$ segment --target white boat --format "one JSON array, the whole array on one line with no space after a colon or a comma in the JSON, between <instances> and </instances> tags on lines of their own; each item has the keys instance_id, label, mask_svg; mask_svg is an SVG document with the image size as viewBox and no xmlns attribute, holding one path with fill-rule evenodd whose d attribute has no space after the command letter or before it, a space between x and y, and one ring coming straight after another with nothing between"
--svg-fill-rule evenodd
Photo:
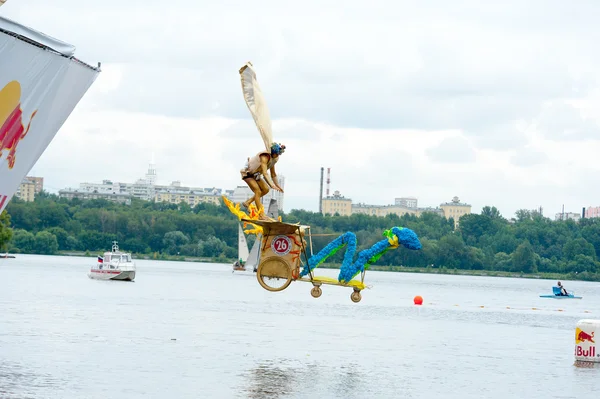
<instances>
[{"instance_id":1,"label":"white boat","mask_svg":"<svg viewBox=\"0 0 600 399\"><path fill-rule=\"evenodd\" d=\"M124 253L119 250L117 241L113 241L112 252L105 252L103 257L98 256L98 260L96 264L92 266L88 275L91 279L111 280L132 281L135 279L136 271L136 267L133 261L130 253Z\"/></svg>"},{"instance_id":2,"label":"white boat","mask_svg":"<svg viewBox=\"0 0 600 399\"><path fill-rule=\"evenodd\" d=\"M241 223L238 223L238 259L233 265L233 271L246 271L246 262L249 256L249 252L247 243L245 235Z\"/></svg>"},{"instance_id":3,"label":"white boat","mask_svg":"<svg viewBox=\"0 0 600 399\"><path fill-rule=\"evenodd\" d=\"M246 266L249 270L251 267L254 273L257 271L259 263L260 257L260 250L262 238L262 234L258 234L246 262Z\"/></svg>"},{"instance_id":4,"label":"white boat","mask_svg":"<svg viewBox=\"0 0 600 399\"><path fill-rule=\"evenodd\" d=\"M233 266L233 271L252 272L256 273L259 262L261 240L262 235L258 234L250 252L248 252L248 245L241 224L239 228L238 245L238 259Z\"/></svg>"}]
</instances>

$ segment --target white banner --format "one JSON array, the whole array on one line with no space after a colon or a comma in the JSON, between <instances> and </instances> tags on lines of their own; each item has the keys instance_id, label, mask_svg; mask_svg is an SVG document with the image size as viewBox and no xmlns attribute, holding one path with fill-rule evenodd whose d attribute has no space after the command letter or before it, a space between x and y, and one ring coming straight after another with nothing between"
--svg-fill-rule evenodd
<instances>
[{"instance_id":1,"label":"white banner","mask_svg":"<svg viewBox=\"0 0 600 399\"><path fill-rule=\"evenodd\" d=\"M73 58L44 47L28 43L8 28L16 24L0 17L0 213L2 212L18 188L21 182L37 161L68 117L99 74L99 70L84 64ZM34 40L40 42L43 35L35 31L37 35ZM48 45L60 42L50 38ZM29 29L21 26L23 30L20 34Z\"/></svg>"},{"instance_id":2,"label":"white banner","mask_svg":"<svg viewBox=\"0 0 600 399\"><path fill-rule=\"evenodd\" d=\"M262 138L265 146L266 151L270 153L273 141L272 126L269 111L261 89L258 83L255 72L251 63L247 62L239 71L241 80L244 99L251 113Z\"/></svg>"}]
</instances>

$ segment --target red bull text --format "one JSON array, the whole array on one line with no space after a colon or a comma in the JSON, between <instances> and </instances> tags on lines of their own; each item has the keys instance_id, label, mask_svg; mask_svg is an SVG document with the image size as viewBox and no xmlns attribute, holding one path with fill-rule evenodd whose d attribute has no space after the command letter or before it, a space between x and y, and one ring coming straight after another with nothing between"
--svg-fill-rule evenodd
<instances>
[{"instance_id":1,"label":"red bull text","mask_svg":"<svg viewBox=\"0 0 600 399\"><path fill-rule=\"evenodd\" d=\"M590 358L600 357L600 355L596 356L596 350L595 346L591 346L587 349L585 349L581 346L580 345L576 345L575 350L575 356L579 357L583 357Z\"/></svg>"}]
</instances>

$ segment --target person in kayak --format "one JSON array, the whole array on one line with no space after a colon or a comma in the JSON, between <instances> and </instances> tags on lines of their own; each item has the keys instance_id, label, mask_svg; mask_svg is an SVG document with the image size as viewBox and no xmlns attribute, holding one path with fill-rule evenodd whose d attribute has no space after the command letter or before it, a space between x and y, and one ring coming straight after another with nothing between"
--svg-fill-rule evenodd
<instances>
[{"instance_id":1,"label":"person in kayak","mask_svg":"<svg viewBox=\"0 0 600 399\"><path fill-rule=\"evenodd\" d=\"M566 290L562 285L560 281L559 280L557 284L560 289L561 294L559 295L564 296L568 296L568 292Z\"/></svg>"}]
</instances>

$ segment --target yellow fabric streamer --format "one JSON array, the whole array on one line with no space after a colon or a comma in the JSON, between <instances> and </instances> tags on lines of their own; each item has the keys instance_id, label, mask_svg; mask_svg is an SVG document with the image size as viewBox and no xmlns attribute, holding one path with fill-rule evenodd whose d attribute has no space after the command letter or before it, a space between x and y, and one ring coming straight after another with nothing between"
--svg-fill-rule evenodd
<instances>
[{"instance_id":1,"label":"yellow fabric streamer","mask_svg":"<svg viewBox=\"0 0 600 399\"><path fill-rule=\"evenodd\" d=\"M235 204L223 195L222 197L225 204L232 214L238 217L241 222L242 219L253 220L258 220L259 213L254 204L251 204L249 208L250 215L246 214L245 212L240 209L240 204ZM254 229L243 230L247 234L260 234L264 231L261 226L255 225L250 223ZM249 223L245 222L243 226L245 229Z\"/></svg>"}]
</instances>

